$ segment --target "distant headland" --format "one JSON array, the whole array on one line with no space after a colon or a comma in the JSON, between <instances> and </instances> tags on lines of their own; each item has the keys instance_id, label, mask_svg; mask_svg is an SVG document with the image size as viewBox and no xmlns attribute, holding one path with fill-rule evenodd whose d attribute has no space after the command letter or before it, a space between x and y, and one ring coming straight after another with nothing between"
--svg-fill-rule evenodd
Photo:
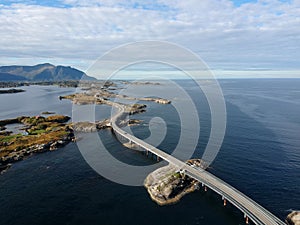
<instances>
[{"instance_id":1,"label":"distant headland","mask_svg":"<svg viewBox=\"0 0 300 225\"><path fill-rule=\"evenodd\" d=\"M69 66L62 66L60 65L56 66L49 63L43 63L45 64L40 64L32 66L13 65L11 66L0 66L0 82L8 82L12 81L16 82L37 81L51 81L74 80L96 80L96 79L85 74L84 72Z\"/></svg>"}]
</instances>

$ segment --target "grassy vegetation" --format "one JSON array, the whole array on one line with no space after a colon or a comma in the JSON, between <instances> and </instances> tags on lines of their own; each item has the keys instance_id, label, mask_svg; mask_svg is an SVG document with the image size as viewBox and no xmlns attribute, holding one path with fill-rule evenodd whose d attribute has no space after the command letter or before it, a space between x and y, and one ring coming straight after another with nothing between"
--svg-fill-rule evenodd
<instances>
[{"instance_id":1,"label":"grassy vegetation","mask_svg":"<svg viewBox=\"0 0 300 225\"><path fill-rule=\"evenodd\" d=\"M21 122L27 125L31 125L34 126L40 123L45 121L45 118L43 117L25 117L25 118L21 120Z\"/></svg>"},{"instance_id":2,"label":"grassy vegetation","mask_svg":"<svg viewBox=\"0 0 300 225\"><path fill-rule=\"evenodd\" d=\"M21 134L14 134L16 135L11 135L7 136L3 135L0 135L0 143L6 142L10 142L15 140L17 137L21 137L23 135Z\"/></svg>"},{"instance_id":3,"label":"grassy vegetation","mask_svg":"<svg viewBox=\"0 0 300 225\"><path fill-rule=\"evenodd\" d=\"M182 175L178 172L173 175L176 179L178 179L182 178Z\"/></svg>"},{"instance_id":4,"label":"grassy vegetation","mask_svg":"<svg viewBox=\"0 0 300 225\"><path fill-rule=\"evenodd\" d=\"M69 133L64 130L62 128L62 130L50 132L50 133L37 132L35 133L37 134L24 136L20 134L21 135L8 136L4 138L1 139L1 136L0 139L0 143L7 142L13 142L9 145L5 146L0 146L0 157L5 156L11 152L15 150L20 150L25 149L31 146L49 143L51 141L56 141L60 140L66 136Z\"/></svg>"},{"instance_id":5,"label":"grassy vegetation","mask_svg":"<svg viewBox=\"0 0 300 225\"><path fill-rule=\"evenodd\" d=\"M41 134L46 132L46 130L42 129L38 129L33 131L30 133L30 135L34 135Z\"/></svg>"},{"instance_id":6,"label":"grassy vegetation","mask_svg":"<svg viewBox=\"0 0 300 225\"><path fill-rule=\"evenodd\" d=\"M44 119L46 120L44 121L51 122L64 123L68 121L70 118L70 117L62 115L52 115L54 116L50 116Z\"/></svg>"},{"instance_id":7,"label":"grassy vegetation","mask_svg":"<svg viewBox=\"0 0 300 225\"><path fill-rule=\"evenodd\" d=\"M22 117L20 122L29 127L25 130L28 132L28 135L18 134L4 135L0 135L0 157L6 156L12 152L17 151L28 148L35 145L46 144L52 141L54 142L62 139L68 135L70 131L69 132L68 125L64 123L70 119L70 118L66 116L58 115L54 115L47 118L38 116L36 117Z\"/></svg>"},{"instance_id":8,"label":"grassy vegetation","mask_svg":"<svg viewBox=\"0 0 300 225\"><path fill-rule=\"evenodd\" d=\"M84 93L75 93L77 94L73 94L61 97L64 99L68 99L72 101L77 104L94 104L98 102L99 103L96 98L92 95L88 95Z\"/></svg>"}]
</instances>

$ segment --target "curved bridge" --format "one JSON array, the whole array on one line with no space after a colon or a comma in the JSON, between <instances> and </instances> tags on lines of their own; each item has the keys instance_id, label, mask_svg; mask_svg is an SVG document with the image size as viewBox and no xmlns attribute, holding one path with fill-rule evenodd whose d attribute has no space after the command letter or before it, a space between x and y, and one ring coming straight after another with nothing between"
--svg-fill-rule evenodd
<instances>
[{"instance_id":1,"label":"curved bridge","mask_svg":"<svg viewBox=\"0 0 300 225\"><path fill-rule=\"evenodd\" d=\"M192 167L174 157L151 145L122 130L118 125L118 122L124 114L124 107L118 104L113 105L118 108L119 112L111 118L111 125L115 134L128 141L148 151L157 156L157 159L162 159L174 165L183 171L186 175L191 177L200 182L203 186L208 187L212 190L221 195L225 206L227 201L236 206L239 210L243 212L247 225L249 222L249 218L255 225L286 225L286 224L270 212L248 197L227 183L208 172L202 169Z\"/></svg>"}]
</instances>

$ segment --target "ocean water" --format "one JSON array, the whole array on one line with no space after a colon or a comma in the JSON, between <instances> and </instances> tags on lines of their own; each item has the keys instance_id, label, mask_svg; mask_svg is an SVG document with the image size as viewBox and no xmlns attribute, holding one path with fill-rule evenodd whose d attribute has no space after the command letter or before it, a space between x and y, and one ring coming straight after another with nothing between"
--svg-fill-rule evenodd
<instances>
[{"instance_id":1,"label":"ocean water","mask_svg":"<svg viewBox=\"0 0 300 225\"><path fill-rule=\"evenodd\" d=\"M111 182L95 172L84 160L76 144L72 143L57 151L35 155L21 162L16 163L5 173L0 176L0 225L21 224L39 225L44 224L104 224L205 224L245 224L242 213L230 205L223 207L221 197L210 191L206 192L200 190L185 196L178 204L162 207L151 201L145 188L126 186ZM258 80L221 80L220 83L223 90L227 109L227 129L223 145L216 159L208 170L241 191L282 219L292 210L300 209L300 150L300 116L300 79L260 79ZM27 92L10 95L0 95L1 112L0 117L2 119L23 115L35 115L45 111L52 111L72 116L72 104L65 100L59 101L58 96L74 92L76 89L44 86L23 87ZM161 117L167 125L167 135L158 147L170 153L175 149L181 132L189 132L180 130L180 117L172 105L161 105L153 103L148 103L147 113L132 116L143 120L142 125L131 128L132 132L140 138L146 138L151 135L148 126L153 117ZM201 157L208 139L210 119L207 102L193 82L189 81L178 81L178 85L182 86L194 101L199 113L201 131L194 157ZM112 155L118 159L127 163L137 165L146 165L155 163L143 155L123 147L116 139L110 130L99 131L99 136ZM110 115L110 108L106 106L96 106L96 119L101 119ZM89 134L81 134L80 138L89 140ZM90 149L100 147L90 143ZM180 101L175 98L171 101Z\"/></svg>"}]
</instances>

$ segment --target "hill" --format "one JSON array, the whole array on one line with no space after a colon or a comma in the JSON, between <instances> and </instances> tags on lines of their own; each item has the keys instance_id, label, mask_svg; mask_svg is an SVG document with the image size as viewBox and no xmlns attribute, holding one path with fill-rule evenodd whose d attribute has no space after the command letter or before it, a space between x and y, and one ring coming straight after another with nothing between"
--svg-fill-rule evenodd
<instances>
[{"instance_id":1,"label":"hill","mask_svg":"<svg viewBox=\"0 0 300 225\"><path fill-rule=\"evenodd\" d=\"M89 77L83 72L69 66L55 66L46 62L45 64L40 64L33 66L4 66L0 67L0 81L48 81L71 80L78 80L82 79L87 80L93 80L96 78Z\"/></svg>"},{"instance_id":2,"label":"hill","mask_svg":"<svg viewBox=\"0 0 300 225\"><path fill-rule=\"evenodd\" d=\"M0 81L24 81L28 80L24 77L11 74L7 73L4 73L0 72Z\"/></svg>"}]
</instances>

